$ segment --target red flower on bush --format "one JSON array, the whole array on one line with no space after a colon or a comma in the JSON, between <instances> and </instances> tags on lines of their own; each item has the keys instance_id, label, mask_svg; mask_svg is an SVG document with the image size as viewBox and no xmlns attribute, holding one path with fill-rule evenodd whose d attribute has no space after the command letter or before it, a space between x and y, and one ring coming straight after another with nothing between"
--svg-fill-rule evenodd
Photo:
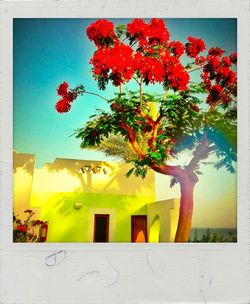
<instances>
[{"instance_id":1,"label":"red flower on bush","mask_svg":"<svg viewBox=\"0 0 250 304\"><path fill-rule=\"evenodd\" d=\"M182 56L183 55L185 51L185 47L184 47L183 43L182 43L179 41L173 41L169 43L168 46L170 50L173 54L175 56L178 58Z\"/></svg>"},{"instance_id":2,"label":"red flower on bush","mask_svg":"<svg viewBox=\"0 0 250 304\"><path fill-rule=\"evenodd\" d=\"M200 111L199 107L196 105L192 105L191 108L193 111L198 112Z\"/></svg>"},{"instance_id":3,"label":"red flower on bush","mask_svg":"<svg viewBox=\"0 0 250 304\"><path fill-rule=\"evenodd\" d=\"M148 33L149 40L149 44L154 44L158 43L163 44L168 42L170 35L167 29L163 20L162 19L154 18L150 20L149 27L149 35Z\"/></svg>"},{"instance_id":4,"label":"red flower on bush","mask_svg":"<svg viewBox=\"0 0 250 304\"><path fill-rule=\"evenodd\" d=\"M149 25L141 19L140 18L136 18L131 22L127 24L127 28L128 34L132 37L145 42L146 39L149 31Z\"/></svg>"},{"instance_id":5,"label":"red flower on bush","mask_svg":"<svg viewBox=\"0 0 250 304\"><path fill-rule=\"evenodd\" d=\"M206 62L206 58L203 56L199 56L195 58L195 63L198 65L204 66L202 65Z\"/></svg>"},{"instance_id":6,"label":"red flower on bush","mask_svg":"<svg viewBox=\"0 0 250 304\"><path fill-rule=\"evenodd\" d=\"M204 72L215 73L217 69L218 69L220 65L220 61L217 56L208 55L206 59L206 64L204 66L203 72L204 70Z\"/></svg>"},{"instance_id":7,"label":"red flower on bush","mask_svg":"<svg viewBox=\"0 0 250 304\"><path fill-rule=\"evenodd\" d=\"M132 77L134 73L134 68L133 49L129 46L119 42L115 42L114 46L109 48L101 48L96 51L93 56L90 62L93 66L93 71L96 76L100 75L105 78L110 77L114 85L118 86L122 83L129 81Z\"/></svg>"},{"instance_id":8,"label":"red flower on bush","mask_svg":"<svg viewBox=\"0 0 250 304\"><path fill-rule=\"evenodd\" d=\"M221 61L221 65L228 67L230 67L232 63L229 57L223 57Z\"/></svg>"},{"instance_id":9,"label":"red flower on bush","mask_svg":"<svg viewBox=\"0 0 250 304\"><path fill-rule=\"evenodd\" d=\"M60 113L64 113L69 111L71 107L70 102L73 102L77 97L77 92L76 92L72 90L68 90L69 85L67 82L63 82L58 86L57 91L58 95L62 97L56 104L55 106L56 110Z\"/></svg>"},{"instance_id":10,"label":"red flower on bush","mask_svg":"<svg viewBox=\"0 0 250 304\"><path fill-rule=\"evenodd\" d=\"M63 96L67 95L67 93L69 85L67 82L64 82L62 83L58 86L57 91L58 95L63 97Z\"/></svg>"},{"instance_id":11,"label":"red flower on bush","mask_svg":"<svg viewBox=\"0 0 250 304\"><path fill-rule=\"evenodd\" d=\"M216 81L218 82L222 81L223 83L223 85L230 85L235 83L236 81L236 76L235 72L233 72L230 68L222 66L223 67L218 68L216 77Z\"/></svg>"},{"instance_id":12,"label":"red flower on bush","mask_svg":"<svg viewBox=\"0 0 250 304\"><path fill-rule=\"evenodd\" d=\"M187 39L189 42L185 45L186 53L188 56L193 58L197 57L198 54L206 49L206 47L204 41L202 39L198 38L190 37L190 35Z\"/></svg>"},{"instance_id":13,"label":"red flower on bush","mask_svg":"<svg viewBox=\"0 0 250 304\"><path fill-rule=\"evenodd\" d=\"M209 94L206 101L209 104L211 104L217 101L218 101L219 98L223 90L221 86L219 84L215 84L217 85L212 86Z\"/></svg>"},{"instance_id":14,"label":"red flower on bush","mask_svg":"<svg viewBox=\"0 0 250 304\"><path fill-rule=\"evenodd\" d=\"M179 63L173 66L171 63L166 66L167 73L166 77L169 83L171 88L175 90L186 90L190 78L188 73L183 66Z\"/></svg>"},{"instance_id":15,"label":"red flower on bush","mask_svg":"<svg viewBox=\"0 0 250 304\"><path fill-rule=\"evenodd\" d=\"M237 53L233 53L229 56L231 63L236 64L237 64Z\"/></svg>"},{"instance_id":16,"label":"red flower on bush","mask_svg":"<svg viewBox=\"0 0 250 304\"><path fill-rule=\"evenodd\" d=\"M102 19L93 23L88 27L86 31L88 37L90 41L94 41L97 47L108 45L114 41L112 40L116 39L116 36L114 30L114 24L111 22L104 19Z\"/></svg>"},{"instance_id":17,"label":"red flower on bush","mask_svg":"<svg viewBox=\"0 0 250 304\"><path fill-rule=\"evenodd\" d=\"M18 232L19 231L26 232L26 226L24 225L20 225L18 226L17 227Z\"/></svg>"},{"instance_id":18,"label":"red flower on bush","mask_svg":"<svg viewBox=\"0 0 250 304\"><path fill-rule=\"evenodd\" d=\"M157 82L161 83L164 79L165 75L165 71L164 67L162 63L156 59L149 57L145 57L146 58L143 58L141 64L140 62L140 66L139 70L142 76L144 81L147 83L153 83Z\"/></svg>"},{"instance_id":19,"label":"red flower on bush","mask_svg":"<svg viewBox=\"0 0 250 304\"><path fill-rule=\"evenodd\" d=\"M208 50L208 55L221 57L225 51L222 49L218 47L213 47Z\"/></svg>"},{"instance_id":20,"label":"red flower on bush","mask_svg":"<svg viewBox=\"0 0 250 304\"><path fill-rule=\"evenodd\" d=\"M55 107L56 109L59 113L64 113L69 111L71 107L70 103L65 99L64 98L60 100L56 103Z\"/></svg>"}]
</instances>

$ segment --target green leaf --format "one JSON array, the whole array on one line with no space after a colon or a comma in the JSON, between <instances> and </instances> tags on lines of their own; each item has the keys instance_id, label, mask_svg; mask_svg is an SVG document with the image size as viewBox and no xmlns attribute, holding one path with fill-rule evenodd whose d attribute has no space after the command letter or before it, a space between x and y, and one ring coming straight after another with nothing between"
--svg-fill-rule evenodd
<instances>
[{"instance_id":1,"label":"green leaf","mask_svg":"<svg viewBox=\"0 0 250 304\"><path fill-rule=\"evenodd\" d=\"M129 177L130 177L134 170L134 168L130 169L126 174L127 179Z\"/></svg>"}]
</instances>

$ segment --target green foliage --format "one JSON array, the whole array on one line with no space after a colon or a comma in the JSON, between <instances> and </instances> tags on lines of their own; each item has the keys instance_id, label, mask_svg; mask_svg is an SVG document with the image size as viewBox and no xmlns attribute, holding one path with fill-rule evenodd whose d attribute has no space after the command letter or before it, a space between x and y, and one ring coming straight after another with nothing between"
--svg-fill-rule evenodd
<instances>
[{"instance_id":1,"label":"green foliage","mask_svg":"<svg viewBox=\"0 0 250 304\"><path fill-rule=\"evenodd\" d=\"M211 229L207 229L206 233L203 233L201 237L198 237L198 234L196 229L193 238L189 238L188 242L197 243L208 243L213 242L211 243L218 242L237 242L237 237L234 233L230 232L228 232L228 234L226 237L219 233L213 233L209 230Z\"/></svg>"},{"instance_id":2,"label":"green foliage","mask_svg":"<svg viewBox=\"0 0 250 304\"><path fill-rule=\"evenodd\" d=\"M156 94L142 93L142 110L145 115L140 115L139 109L140 105L140 92L127 90L126 92L115 94L114 98L109 99L110 111L104 111L98 110L82 128L76 130L74 134L77 138L81 139L81 148L96 148L110 156L119 157L133 164L133 169L128 172L127 176L134 174L137 176L145 177L148 168L154 164L163 164L169 159L174 158L178 158L178 155L184 151L194 151L200 142L203 135L205 133L210 146L214 144L215 150L215 154L219 159L214 165L217 169L224 167L230 172L235 173L234 164L236 160L237 140L237 127L236 122L237 114L235 106L226 107L227 109L216 108L208 111L204 106L200 106L204 101L204 96L205 90L203 84L191 84L187 90L179 92L170 91L164 98ZM144 159L140 160L129 144L127 130L124 129L124 124L133 130L135 138L139 145L141 150L145 155ZM153 130L153 124L159 115L162 117L159 125L155 142L150 142ZM202 174L197 165L195 174L199 175ZM115 144L119 144L119 148L115 147ZM122 152L123 148L126 153ZM174 186L174 182L170 184Z\"/></svg>"},{"instance_id":3,"label":"green foliage","mask_svg":"<svg viewBox=\"0 0 250 304\"><path fill-rule=\"evenodd\" d=\"M118 24L115 28L116 34L118 38L121 38L122 34L124 34L125 30L126 30L126 26L123 24Z\"/></svg>"}]
</instances>

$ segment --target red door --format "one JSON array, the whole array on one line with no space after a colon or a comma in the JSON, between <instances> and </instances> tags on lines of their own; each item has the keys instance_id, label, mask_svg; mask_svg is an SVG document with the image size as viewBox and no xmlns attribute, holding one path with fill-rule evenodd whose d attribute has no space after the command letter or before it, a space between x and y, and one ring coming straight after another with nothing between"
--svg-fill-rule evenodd
<instances>
[{"instance_id":1,"label":"red door","mask_svg":"<svg viewBox=\"0 0 250 304\"><path fill-rule=\"evenodd\" d=\"M145 215L136 215L131 217L131 241L134 242L147 242L147 216Z\"/></svg>"},{"instance_id":2,"label":"red door","mask_svg":"<svg viewBox=\"0 0 250 304\"><path fill-rule=\"evenodd\" d=\"M107 214L95 214L94 233L94 242L109 242L109 215Z\"/></svg>"}]
</instances>

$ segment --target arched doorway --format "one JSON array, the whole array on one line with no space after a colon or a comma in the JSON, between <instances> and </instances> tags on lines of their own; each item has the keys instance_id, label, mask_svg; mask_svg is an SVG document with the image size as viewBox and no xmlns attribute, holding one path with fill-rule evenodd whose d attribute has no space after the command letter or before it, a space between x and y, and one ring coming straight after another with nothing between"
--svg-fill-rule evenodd
<instances>
[{"instance_id":1,"label":"arched doorway","mask_svg":"<svg viewBox=\"0 0 250 304\"><path fill-rule=\"evenodd\" d=\"M156 215L154 218L150 227L149 236L149 242L157 243L160 242L160 220L159 215Z\"/></svg>"}]
</instances>

